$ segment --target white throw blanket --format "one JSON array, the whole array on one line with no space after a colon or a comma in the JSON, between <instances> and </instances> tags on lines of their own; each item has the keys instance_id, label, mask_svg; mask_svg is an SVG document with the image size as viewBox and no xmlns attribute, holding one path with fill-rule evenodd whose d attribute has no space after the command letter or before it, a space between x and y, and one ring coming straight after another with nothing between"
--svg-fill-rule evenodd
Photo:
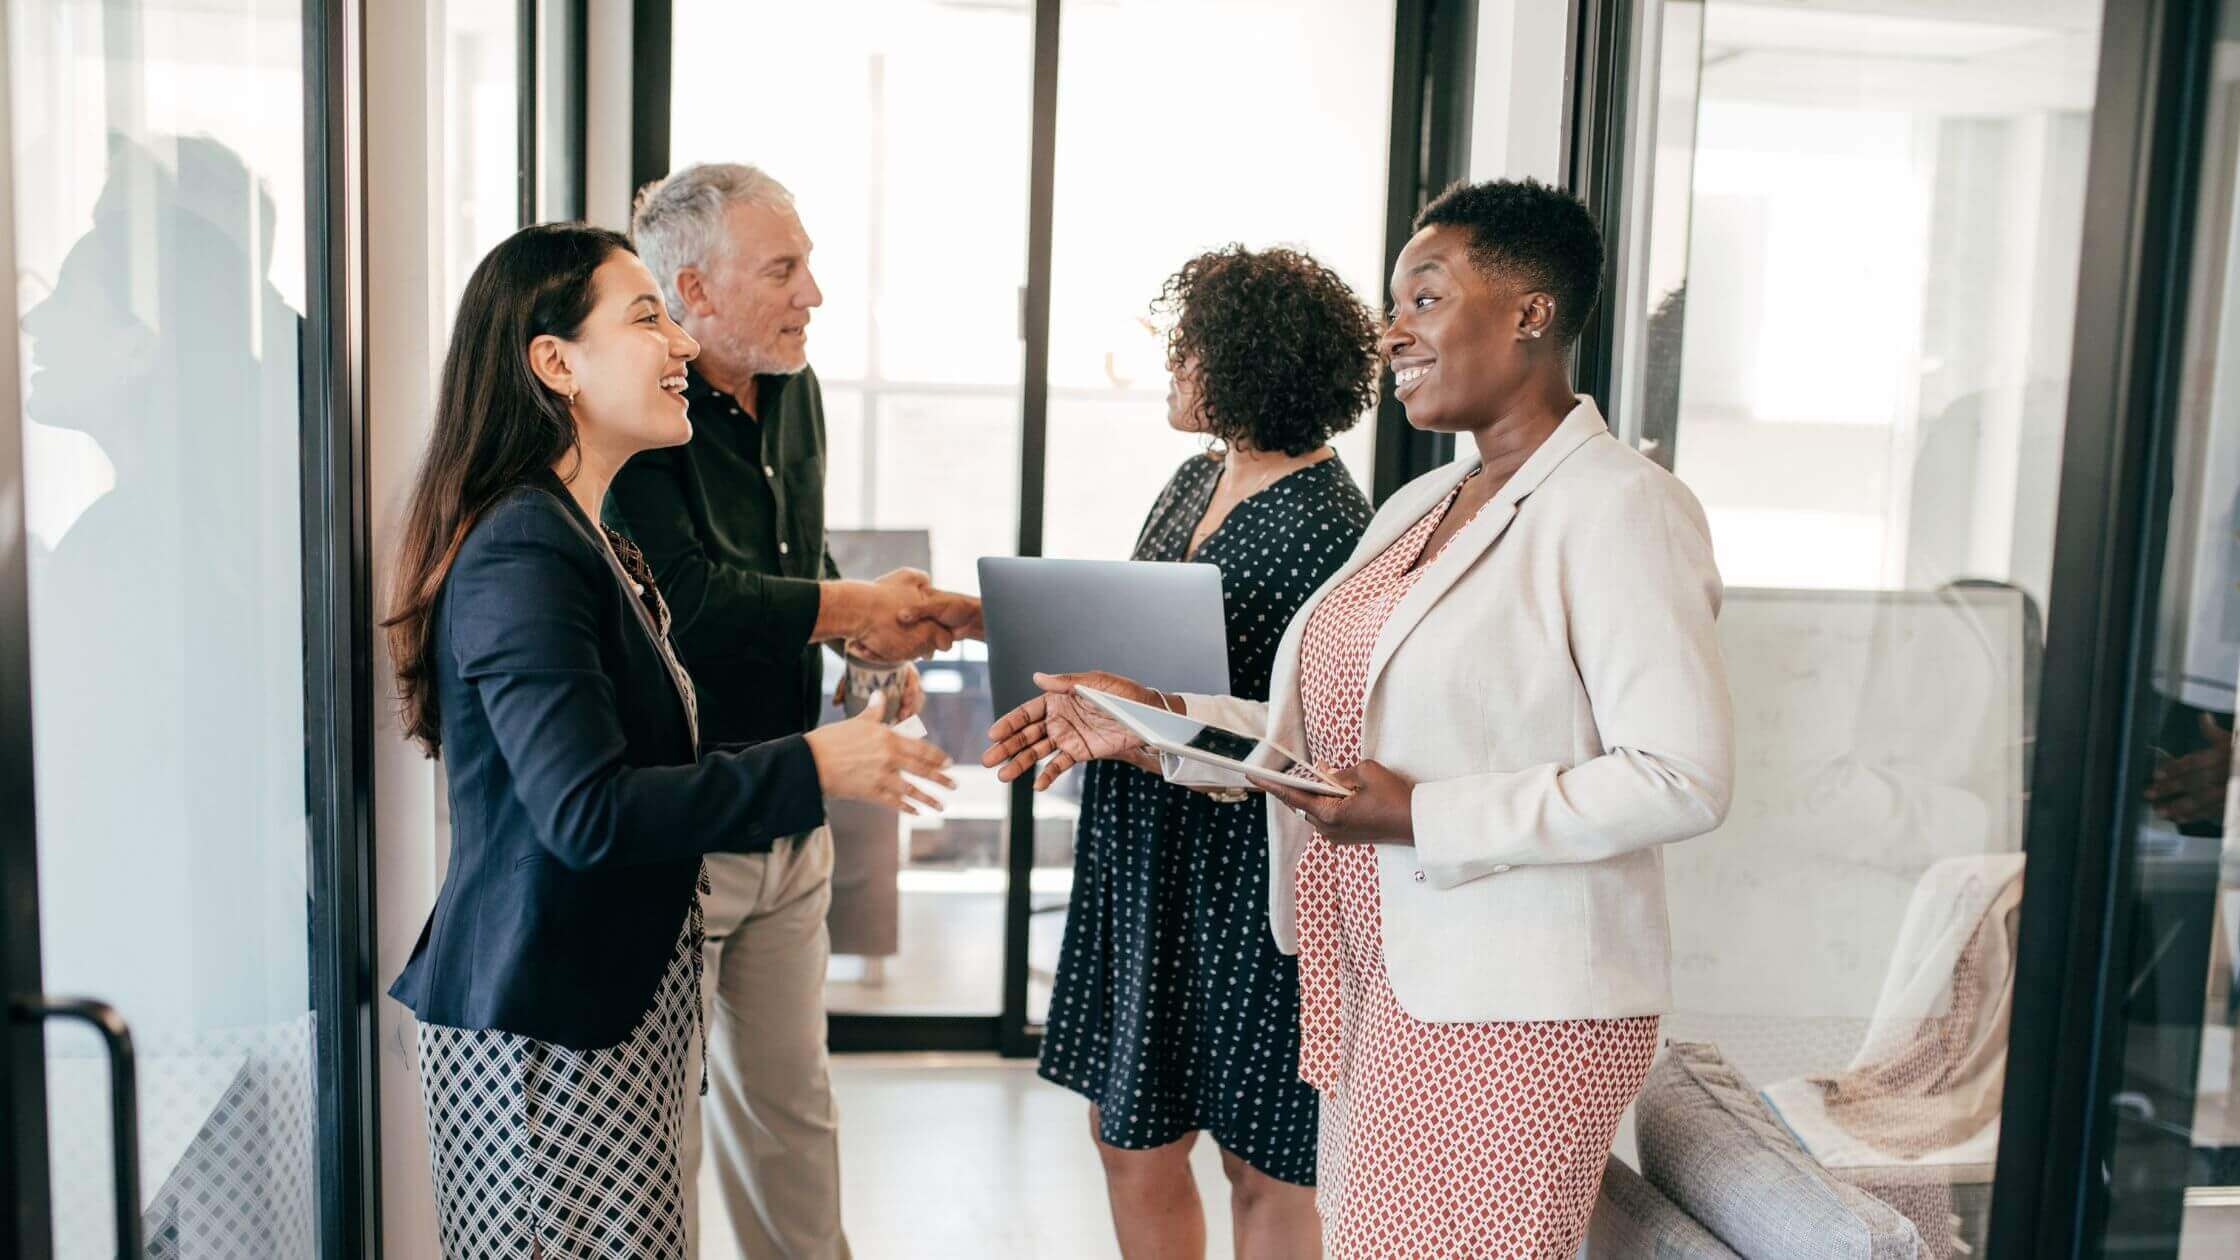
<instances>
[{"instance_id":1,"label":"white throw blanket","mask_svg":"<svg viewBox=\"0 0 2240 1260\"><path fill-rule=\"evenodd\" d=\"M1947 859L1924 872L1908 907L1865 1041L1843 1072L1796 1078L1767 1087L1762 1094L1810 1152L1829 1168L1907 1162L1946 1164L1993 1163L2013 995L2014 929L2020 898L2023 857L2018 853Z\"/></svg>"}]
</instances>

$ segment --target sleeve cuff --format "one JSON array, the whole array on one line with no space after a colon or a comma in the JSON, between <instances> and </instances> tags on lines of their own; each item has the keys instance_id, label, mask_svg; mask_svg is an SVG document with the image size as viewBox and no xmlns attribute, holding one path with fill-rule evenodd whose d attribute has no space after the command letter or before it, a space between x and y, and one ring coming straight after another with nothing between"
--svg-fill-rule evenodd
<instances>
[{"instance_id":1,"label":"sleeve cuff","mask_svg":"<svg viewBox=\"0 0 2240 1260\"><path fill-rule=\"evenodd\" d=\"M806 647L815 628L822 600L820 583L805 579L774 579L769 583L765 632L773 647L781 653Z\"/></svg>"},{"instance_id":2,"label":"sleeve cuff","mask_svg":"<svg viewBox=\"0 0 2240 1260\"><path fill-rule=\"evenodd\" d=\"M793 735L764 743L726 749L736 753L761 754L757 788L763 803L757 821L746 831L743 852L766 852L780 839L809 832L825 822L826 814L814 756L804 735Z\"/></svg>"},{"instance_id":3,"label":"sleeve cuff","mask_svg":"<svg viewBox=\"0 0 2240 1260\"><path fill-rule=\"evenodd\" d=\"M1472 852L1473 847L1482 848L1483 837L1473 834L1468 806L1471 785L1465 780L1419 782L1411 791L1411 818L1417 862L1429 886L1445 890L1487 876L1506 874L1513 868L1511 864L1490 859L1483 852Z\"/></svg>"}]
</instances>

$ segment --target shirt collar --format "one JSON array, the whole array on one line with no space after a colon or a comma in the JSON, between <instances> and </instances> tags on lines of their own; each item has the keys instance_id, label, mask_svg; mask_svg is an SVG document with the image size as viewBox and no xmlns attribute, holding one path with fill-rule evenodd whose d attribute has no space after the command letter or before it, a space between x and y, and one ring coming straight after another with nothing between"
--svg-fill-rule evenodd
<instances>
[{"instance_id":1,"label":"shirt collar","mask_svg":"<svg viewBox=\"0 0 2240 1260\"><path fill-rule=\"evenodd\" d=\"M737 409L742 416L746 414L744 408L738 408L737 399L713 386L696 368L688 363L685 395L690 413L696 415L721 414ZM762 417L766 419L774 415L791 377L783 375L759 374L752 377L752 386L756 391L756 402Z\"/></svg>"}]
</instances>

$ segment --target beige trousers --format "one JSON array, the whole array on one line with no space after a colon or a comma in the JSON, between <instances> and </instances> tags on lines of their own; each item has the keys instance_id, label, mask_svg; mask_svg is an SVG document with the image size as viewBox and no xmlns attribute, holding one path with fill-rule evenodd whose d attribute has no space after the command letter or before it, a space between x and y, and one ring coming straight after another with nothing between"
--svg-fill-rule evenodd
<instances>
[{"instance_id":1,"label":"beige trousers","mask_svg":"<svg viewBox=\"0 0 2240 1260\"><path fill-rule=\"evenodd\" d=\"M687 1106L681 1154L689 1255L699 1256L698 1168L705 1144L739 1255L746 1260L849 1260L841 1222L836 1112L829 1080L824 987L829 951L827 923L833 860L831 833L822 827L760 855L712 855L706 860L712 891L703 901L707 939L702 998L708 1032L709 1091L698 1107Z\"/></svg>"}]
</instances>

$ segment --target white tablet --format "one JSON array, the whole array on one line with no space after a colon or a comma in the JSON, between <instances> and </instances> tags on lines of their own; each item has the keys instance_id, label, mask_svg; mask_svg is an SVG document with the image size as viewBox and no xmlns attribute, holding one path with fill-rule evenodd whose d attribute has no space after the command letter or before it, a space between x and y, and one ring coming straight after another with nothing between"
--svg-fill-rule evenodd
<instances>
[{"instance_id":1,"label":"white tablet","mask_svg":"<svg viewBox=\"0 0 2240 1260\"><path fill-rule=\"evenodd\" d=\"M1154 750L1239 773L1252 775L1316 794L1341 797L1351 795L1350 790L1330 780L1310 764L1270 742L1156 707L1141 704L1088 687L1076 687L1074 692L1098 706ZM1257 754L1262 760L1248 761Z\"/></svg>"}]
</instances>

